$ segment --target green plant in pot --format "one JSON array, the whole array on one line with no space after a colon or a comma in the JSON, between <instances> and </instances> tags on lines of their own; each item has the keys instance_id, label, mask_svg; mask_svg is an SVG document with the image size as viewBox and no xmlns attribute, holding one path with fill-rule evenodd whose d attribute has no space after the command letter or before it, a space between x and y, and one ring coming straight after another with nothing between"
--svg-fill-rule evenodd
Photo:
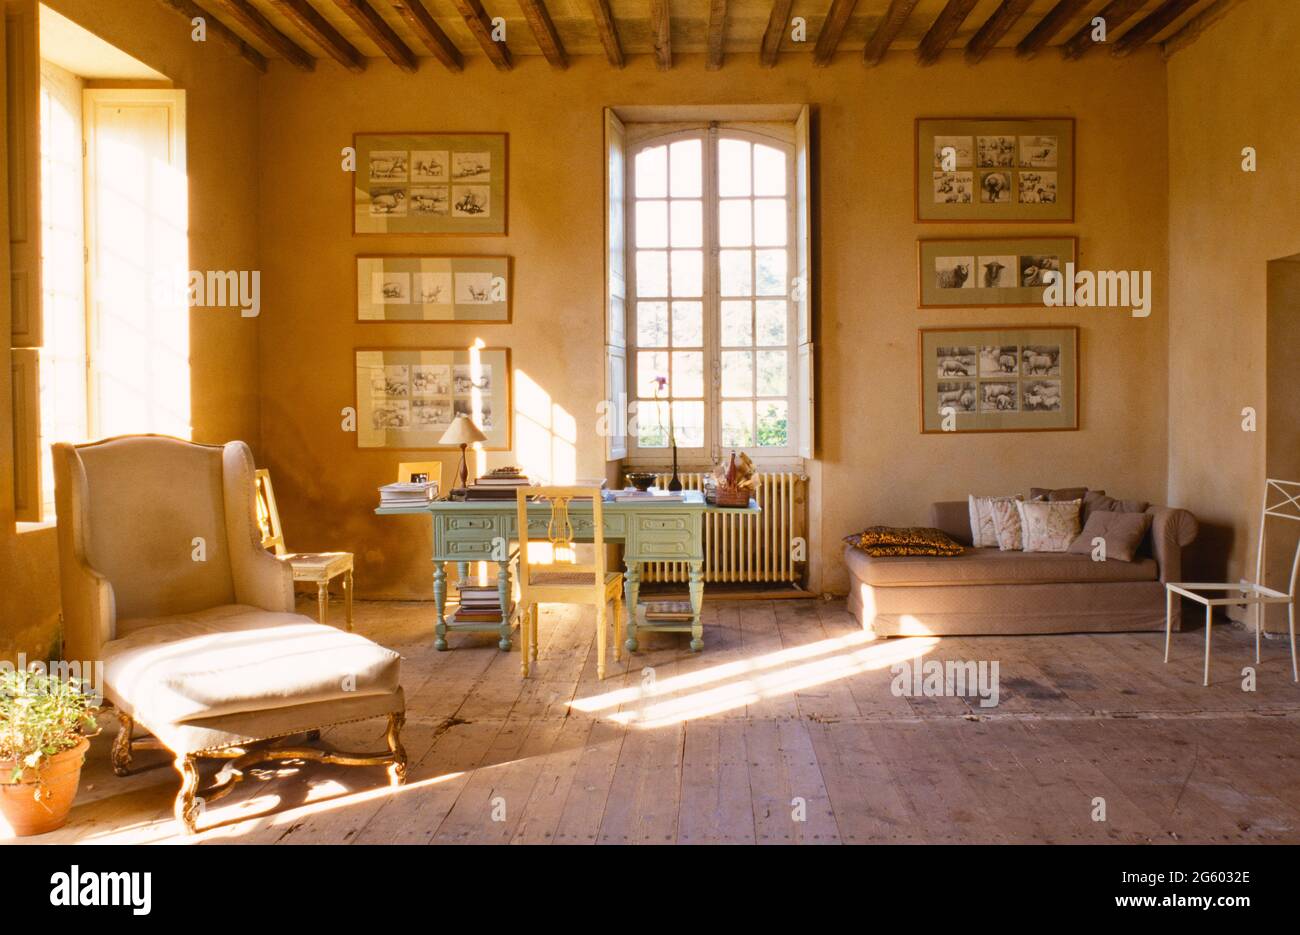
<instances>
[{"instance_id":1,"label":"green plant in pot","mask_svg":"<svg viewBox=\"0 0 1300 935\"><path fill-rule=\"evenodd\" d=\"M87 735L95 731L97 703L85 690L85 680L57 678L40 672L8 669L0 672L0 810L16 835L44 834L65 824L77 790L88 742Z\"/></svg>"}]
</instances>

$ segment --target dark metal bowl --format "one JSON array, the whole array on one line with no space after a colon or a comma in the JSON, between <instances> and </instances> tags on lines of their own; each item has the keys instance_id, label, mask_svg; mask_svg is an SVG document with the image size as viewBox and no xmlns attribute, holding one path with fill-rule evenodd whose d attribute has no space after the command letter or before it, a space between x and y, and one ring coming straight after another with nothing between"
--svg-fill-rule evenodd
<instances>
[{"instance_id":1,"label":"dark metal bowl","mask_svg":"<svg viewBox=\"0 0 1300 935\"><path fill-rule=\"evenodd\" d=\"M629 482L639 491L646 491L654 486L657 474L653 472L630 472L626 475Z\"/></svg>"}]
</instances>

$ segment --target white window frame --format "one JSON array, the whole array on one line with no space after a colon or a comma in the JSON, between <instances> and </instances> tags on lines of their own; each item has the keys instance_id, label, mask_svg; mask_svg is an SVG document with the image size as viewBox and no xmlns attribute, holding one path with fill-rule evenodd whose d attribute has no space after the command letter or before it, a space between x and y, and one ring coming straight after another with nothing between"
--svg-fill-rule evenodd
<instances>
[{"instance_id":1,"label":"white window frame","mask_svg":"<svg viewBox=\"0 0 1300 935\"><path fill-rule=\"evenodd\" d=\"M721 320L719 218L718 146L721 139L737 139L781 149L786 155L787 273L785 346L761 348L754 342L746 349L755 354L755 395L748 398L757 403L757 351L783 349L787 355L787 444L779 448L753 445L743 447L756 464L769 469L802 468L798 374L799 337L798 312L793 283L798 271L797 242L799 235L796 198L796 127L794 123L712 122L687 124L628 123L624 172L624 234L626 274L625 330L626 340L626 384L629 401L638 399L637 366L638 354L636 321L638 297L636 293L635 162L638 152L684 139L702 139L703 165L702 191L704 244L703 317L705 376L703 447L678 447L679 465L693 467L717 464L729 449L722 447L721 404ZM639 447L635 432L628 432L624 462L629 466L662 466L672 456L670 447ZM643 349L671 352L671 335L669 347ZM763 297L750 296L751 303Z\"/></svg>"}]
</instances>

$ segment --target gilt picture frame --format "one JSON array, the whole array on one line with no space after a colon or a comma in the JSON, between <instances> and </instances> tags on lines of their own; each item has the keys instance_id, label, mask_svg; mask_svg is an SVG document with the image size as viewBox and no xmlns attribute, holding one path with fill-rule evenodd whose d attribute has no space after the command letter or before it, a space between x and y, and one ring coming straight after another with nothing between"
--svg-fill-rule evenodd
<instances>
[{"instance_id":1,"label":"gilt picture frame","mask_svg":"<svg viewBox=\"0 0 1300 935\"><path fill-rule=\"evenodd\" d=\"M1069 223L1074 220L1075 188L1075 119L1070 117L923 117L915 120L914 183L915 222L921 223L986 222Z\"/></svg>"},{"instance_id":2,"label":"gilt picture frame","mask_svg":"<svg viewBox=\"0 0 1300 935\"><path fill-rule=\"evenodd\" d=\"M467 132L396 132L392 133L355 133L352 140L357 164L352 175L353 234L494 236L508 233L508 133Z\"/></svg>"},{"instance_id":3,"label":"gilt picture frame","mask_svg":"<svg viewBox=\"0 0 1300 935\"><path fill-rule=\"evenodd\" d=\"M985 432L1070 431L1079 429L1080 355L1080 329L1076 326L1048 325L1020 325L965 328L921 328L918 333L920 429L923 434L955 434Z\"/></svg>"},{"instance_id":4,"label":"gilt picture frame","mask_svg":"<svg viewBox=\"0 0 1300 935\"><path fill-rule=\"evenodd\" d=\"M1044 307L1044 295L1052 273L1064 273L1067 263L1076 263L1078 258L1078 238L1073 236L1057 237L1029 237L923 238L918 240L918 308Z\"/></svg>"},{"instance_id":5,"label":"gilt picture frame","mask_svg":"<svg viewBox=\"0 0 1300 935\"><path fill-rule=\"evenodd\" d=\"M357 257L357 321L362 322L429 322L503 324L511 322L511 264L509 256L372 255L364 254Z\"/></svg>"}]
</instances>

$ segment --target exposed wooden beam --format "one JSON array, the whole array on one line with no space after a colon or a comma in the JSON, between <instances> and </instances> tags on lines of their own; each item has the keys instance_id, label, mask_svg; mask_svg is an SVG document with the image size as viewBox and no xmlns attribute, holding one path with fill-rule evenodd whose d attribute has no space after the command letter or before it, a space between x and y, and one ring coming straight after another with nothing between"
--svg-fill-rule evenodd
<instances>
[{"instance_id":1,"label":"exposed wooden beam","mask_svg":"<svg viewBox=\"0 0 1300 935\"><path fill-rule=\"evenodd\" d=\"M658 69L665 71L672 67L671 37L671 26L669 6L668 0L650 0L651 28L654 44L654 52Z\"/></svg>"},{"instance_id":2,"label":"exposed wooden beam","mask_svg":"<svg viewBox=\"0 0 1300 935\"><path fill-rule=\"evenodd\" d=\"M768 23L762 39L760 55L760 61L763 67L773 67L776 63L778 53L781 40L789 24L793 0L774 0Z\"/></svg>"},{"instance_id":3,"label":"exposed wooden beam","mask_svg":"<svg viewBox=\"0 0 1300 935\"><path fill-rule=\"evenodd\" d=\"M422 0L392 0L392 6L434 57L447 68L454 72L460 72L464 65L463 55L424 7Z\"/></svg>"},{"instance_id":4,"label":"exposed wooden beam","mask_svg":"<svg viewBox=\"0 0 1300 935\"><path fill-rule=\"evenodd\" d=\"M1200 0L1167 0L1162 5L1135 25L1116 41L1111 51L1114 56L1124 56L1146 43L1194 5Z\"/></svg>"},{"instance_id":5,"label":"exposed wooden beam","mask_svg":"<svg viewBox=\"0 0 1300 935\"><path fill-rule=\"evenodd\" d=\"M968 42L965 48L965 60L972 65L978 64L1025 12L1031 4L1033 0L1003 0L1000 6L989 17Z\"/></svg>"},{"instance_id":6,"label":"exposed wooden beam","mask_svg":"<svg viewBox=\"0 0 1300 935\"><path fill-rule=\"evenodd\" d=\"M1089 0L1059 0L1056 6L1043 17L1017 45L1016 54L1021 57L1032 58L1054 38L1070 19L1074 17Z\"/></svg>"},{"instance_id":7,"label":"exposed wooden beam","mask_svg":"<svg viewBox=\"0 0 1300 935\"><path fill-rule=\"evenodd\" d=\"M958 29L969 15L978 0L949 0L921 41L916 50L915 55L919 65L929 65L937 61Z\"/></svg>"},{"instance_id":8,"label":"exposed wooden beam","mask_svg":"<svg viewBox=\"0 0 1300 935\"><path fill-rule=\"evenodd\" d=\"M857 0L832 0L832 4L820 31L814 51L813 62L815 66L823 67L829 64L835 52L844 30L854 10Z\"/></svg>"},{"instance_id":9,"label":"exposed wooden beam","mask_svg":"<svg viewBox=\"0 0 1300 935\"><path fill-rule=\"evenodd\" d=\"M612 12L608 0L589 0L594 21L608 61L613 66L620 69L624 67L625 61Z\"/></svg>"},{"instance_id":10,"label":"exposed wooden beam","mask_svg":"<svg viewBox=\"0 0 1300 935\"><path fill-rule=\"evenodd\" d=\"M418 66L416 57L381 16L374 10L366 0L335 0L336 5L351 18L360 30L377 45L396 66L407 72L415 72Z\"/></svg>"},{"instance_id":11,"label":"exposed wooden beam","mask_svg":"<svg viewBox=\"0 0 1300 935\"><path fill-rule=\"evenodd\" d=\"M513 59L505 40L498 42L493 40L491 22L480 0L453 0L455 6L484 52L499 70L506 71L513 67Z\"/></svg>"},{"instance_id":12,"label":"exposed wooden beam","mask_svg":"<svg viewBox=\"0 0 1300 935\"><path fill-rule=\"evenodd\" d=\"M260 72L266 72L268 67L267 60L259 51L248 44L237 34L224 25L219 19L191 0L159 0L163 5L192 22L196 18L203 18L209 33L215 35L233 48L242 57L250 63Z\"/></svg>"},{"instance_id":13,"label":"exposed wooden beam","mask_svg":"<svg viewBox=\"0 0 1300 935\"><path fill-rule=\"evenodd\" d=\"M1206 30L1225 16L1244 0L1215 0L1211 4L1199 12L1185 23L1178 31L1161 43L1162 50L1166 58L1191 44Z\"/></svg>"},{"instance_id":14,"label":"exposed wooden beam","mask_svg":"<svg viewBox=\"0 0 1300 935\"><path fill-rule=\"evenodd\" d=\"M864 63L871 66L877 65L882 61L892 42L897 36L920 0L891 0L888 9L864 47L863 55Z\"/></svg>"},{"instance_id":15,"label":"exposed wooden beam","mask_svg":"<svg viewBox=\"0 0 1300 935\"><path fill-rule=\"evenodd\" d=\"M1126 21L1143 6L1146 0L1112 0L1102 10L1083 24L1069 40L1062 44L1061 51L1064 58L1073 60L1079 58L1101 43L1096 42L1091 36L1094 29L1092 21L1100 16L1105 22L1108 41L1111 33Z\"/></svg>"},{"instance_id":16,"label":"exposed wooden beam","mask_svg":"<svg viewBox=\"0 0 1300 935\"><path fill-rule=\"evenodd\" d=\"M362 72L365 67L365 57L353 46L305 0L271 0L278 11L293 23L344 68L354 72Z\"/></svg>"},{"instance_id":17,"label":"exposed wooden beam","mask_svg":"<svg viewBox=\"0 0 1300 935\"><path fill-rule=\"evenodd\" d=\"M727 0L710 0L706 38L706 70L715 71L722 67L724 55L724 45L726 22Z\"/></svg>"},{"instance_id":18,"label":"exposed wooden beam","mask_svg":"<svg viewBox=\"0 0 1300 935\"><path fill-rule=\"evenodd\" d=\"M566 52L543 0L518 0L522 12L543 54L552 66L561 70L568 67Z\"/></svg>"},{"instance_id":19,"label":"exposed wooden beam","mask_svg":"<svg viewBox=\"0 0 1300 935\"><path fill-rule=\"evenodd\" d=\"M315 59L269 22L260 11L253 7L245 0L217 0L218 4L241 25L296 67L306 71L314 71Z\"/></svg>"}]
</instances>

